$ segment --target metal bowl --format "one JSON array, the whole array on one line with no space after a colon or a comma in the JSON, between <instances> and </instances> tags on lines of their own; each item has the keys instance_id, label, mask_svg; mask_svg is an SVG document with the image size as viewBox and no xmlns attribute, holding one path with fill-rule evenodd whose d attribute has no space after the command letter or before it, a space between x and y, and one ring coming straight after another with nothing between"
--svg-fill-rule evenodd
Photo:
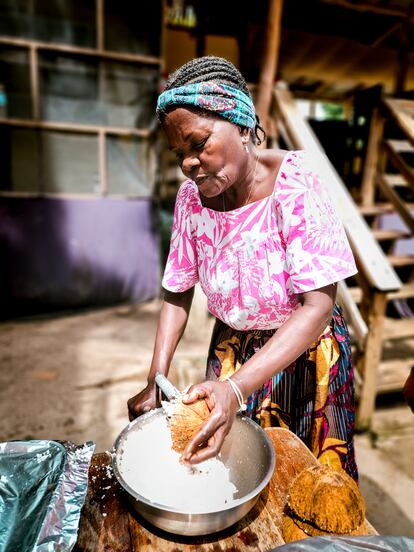
<instances>
[{"instance_id":1,"label":"metal bowl","mask_svg":"<svg viewBox=\"0 0 414 552\"><path fill-rule=\"evenodd\" d=\"M257 501L261 492L265 487L272 476L275 465L275 453L273 445L263 429L256 423L244 416L237 415L231 430L226 438L221 451L221 459L229 470L231 482L235 485L238 490L231 504L218 511L206 511L194 513L185 512L181 509L152 502L142 496L128 485L123 478L120 471L121 459L124 442L129 433L138 430L145 424L149 423L157 416L165 416L163 409L159 408L141 416L125 427L116 440L113 448L112 463L115 476L125 491L132 508L150 523L159 528L172 533L191 536L208 534L225 529L238 521L250 511ZM162 469L162 458L158 458L160 469ZM138 457L136 469L140 469ZM152 459L156 462L157 458Z\"/></svg>"}]
</instances>

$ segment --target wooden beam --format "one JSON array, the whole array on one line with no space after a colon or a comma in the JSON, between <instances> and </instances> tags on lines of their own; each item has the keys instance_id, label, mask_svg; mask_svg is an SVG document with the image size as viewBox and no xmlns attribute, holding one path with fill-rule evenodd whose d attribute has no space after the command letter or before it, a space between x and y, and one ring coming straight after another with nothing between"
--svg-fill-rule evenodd
<instances>
[{"instance_id":1,"label":"wooden beam","mask_svg":"<svg viewBox=\"0 0 414 552\"><path fill-rule=\"evenodd\" d=\"M167 17L166 17L168 6L167 4L168 0L162 0L161 13L161 26L160 49L161 60L160 67L160 72L161 74L165 73L166 63L166 30L165 32L166 25L166 21Z\"/></svg>"},{"instance_id":2,"label":"wooden beam","mask_svg":"<svg viewBox=\"0 0 414 552\"><path fill-rule=\"evenodd\" d=\"M102 58L117 61L133 62L145 64L151 64L160 65L162 60L159 57L119 52L107 51L99 51L94 48L87 48L69 45L25 39L4 36L0 36L0 44L3 44L11 46L27 48L35 47L39 50L47 51L51 51Z\"/></svg>"},{"instance_id":3,"label":"wooden beam","mask_svg":"<svg viewBox=\"0 0 414 552\"><path fill-rule=\"evenodd\" d=\"M283 0L269 0L268 7L268 13L266 27L265 47L261 63L257 94L256 99L256 110L263 127L267 129L274 83L277 71L277 67L281 32L281 21L283 5Z\"/></svg>"},{"instance_id":4,"label":"wooden beam","mask_svg":"<svg viewBox=\"0 0 414 552\"><path fill-rule=\"evenodd\" d=\"M100 130L98 134L98 157L99 175L100 191L101 195L107 195L108 191L107 170L106 140L106 137L104 131Z\"/></svg>"},{"instance_id":5,"label":"wooden beam","mask_svg":"<svg viewBox=\"0 0 414 552\"><path fill-rule=\"evenodd\" d=\"M0 197L30 198L36 198L40 197L45 198L64 199L96 199L98 195L89 192L84 194L80 193L56 192L35 192L13 191L4 191L0 190ZM110 194L111 199L124 199L133 198L134 200L153 201L154 199L153 195L149 196L137 196L133 194Z\"/></svg>"},{"instance_id":6,"label":"wooden beam","mask_svg":"<svg viewBox=\"0 0 414 552\"><path fill-rule=\"evenodd\" d=\"M366 206L373 205L375 200L375 177L378 165L379 153L383 132L385 120L378 107L373 110L370 127L369 136L365 159L364 169L361 186L361 202L362 206Z\"/></svg>"},{"instance_id":7,"label":"wooden beam","mask_svg":"<svg viewBox=\"0 0 414 552\"><path fill-rule=\"evenodd\" d=\"M104 0L97 0L95 5L96 9L96 45L97 49L101 52L105 50L105 39L104 16Z\"/></svg>"},{"instance_id":8,"label":"wooden beam","mask_svg":"<svg viewBox=\"0 0 414 552\"><path fill-rule=\"evenodd\" d=\"M378 14L383 15L398 17L406 17L408 11L398 6L376 6L370 3L362 2L354 2L350 0L318 0L322 3L328 4L335 5L352 10L363 12L370 12Z\"/></svg>"},{"instance_id":9,"label":"wooden beam","mask_svg":"<svg viewBox=\"0 0 414 552\"><path fill-rule=\"evenodd\" d=\"M394 88L394 94L397 95L405 91L410 61L410 50L411 22L410 17L405 17L402 22L400 29L398 55Z\"/></svg>"},{"instance_id":10,"label":"wooden beam","mask_svg":"<svg viewBox=\"0 0 414 552\"><path fill-rule=\"evenodd\" d=\"M380 46L385 40L400 28L401 24L401 22L400 21L393 25L386 31L381 35L371 44L370 43L370 48L376 48Z\"/></svg>"},{"instance_id":11,"label":"wooden beam","mask_svg":"<svg viewBox=\"0 0 414 552\"><path fill-rule=\"evenodd\" d=\"M369 330L366 343L365 354L359 359L358 372L362 375L363 381L361 395L358 402L356 427L360 430L368 429L370 425L373 412L375 408L375 402L377 391L378 371L382 353L382 342L385 312L387 301L387 297L386 293L378 292L374 292L369 299L368 326Z\"/></svg>"},{"instance_id":12,"label":"wooden beam","mask_svg":"<svg viewBox=\"0 0 414 552\"><path fill-rule=\"evenodd\" d=\"M31 46L29 50L30 77L31 106L32 110L32 118L37 121L40 117L40 103L39 88L38 65L38 57L37 50L36 46Z\"/></svg>"},{"instance_id":13,"label":"wooden beam","mask_svg":"<svg viewBox=\"0 0 414 552\"><path fill-rule=\"evenodd\" d=\"M76 133L96 134L102 131L109 135L126 136L136 136L145 138L149 137L151 133L150 129L140 129L117 127L94 125L86 125L74 123L65 123L49 121L28 120L13 118L0 118L0 125L4 125L14 127L29 128L45 130L53 130L65 132Z\"/></svg>"}]
</instances>

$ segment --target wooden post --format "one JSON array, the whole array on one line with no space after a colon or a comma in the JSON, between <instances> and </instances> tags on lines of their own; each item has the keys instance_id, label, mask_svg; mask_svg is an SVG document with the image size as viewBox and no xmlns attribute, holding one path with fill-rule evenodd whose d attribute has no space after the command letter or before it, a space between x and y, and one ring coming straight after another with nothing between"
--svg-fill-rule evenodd
<instances>
[{"instance_id":1,"label":"wooden post","mask_svg":"<svg viewBox=\"0 0 414 552\"><path fill-rule=\"evenodd\" d=\"M380 150L384 127L384 119L378 106L373 111L366 154L363 176L361 186L361 204L364 206L370 206L374 204L375 200L375 185L376 173L378 169L379 151Z\"/></svg>"},{"instance_id":2,"label":"wooden post","mask_svg":"<svg viewBox=\"0 0 414 552\"><path fill-rule=\"evenodd\" d=\"M257 96L255 101L257 113L263 126L266 130L268 120L272 96L273 87L277 70L278 57L281 31L281 18L282 14L283 0L269 0L269 5L266 32L265 44L259 79Z\"/></svg>"},{"instance_id":3,"label":"wooden post","mask_svg":"<svg viewBox=\"0 0 414 552\"><path fill-rule=\"evenodd\" d=\"M32 111L32 119L38 120L40 116L39 82L38 69L38 51L36 45L31 45L29 52L30 74L31 97Z\"/></svg>"},{"instance_id":4,"label":"wooden post","mask_svg":"<svg viewBox=\"0 0 414 552\"><path fill-rule=\"evenodd\" d=\"M395 80L394 91L394 96L404 92L409 68L410 48L410 43L411 21L410 14L406 14L408 16L401 21L400 34L400 43L399 45Z\"/></svg>"},{"instance_id":5,"label":"wooden post","mask_svg":"<svg viewBox=\"0 0 414 552\"><path fill-rule=\"evenodd\" d=\"M369 332L367 337L365 350L359 361L358 371L361 375L363 380L361 394L358 404L356 426L358 430L368 429L370 425L373 412L375 408L376 392L379 366L382 354L382 343L384 320L387 301L387 294L379 291L375 291L368 297L364 297L365 303L368 309L368 326Z\"/></svg>"},{"instance_id":6,"label":"wooden post","mask_svg":"<svg viewBox=\"0 0 414 552\"><path fill-rule=\"evenodd\" d=\"M100 193L102 196L107 195L108 191L107 172L106 146L106 134L104 130L100 129L98 135L98 161L99 171Z\"/></svg>"},{"instance_id":7,"label":"wooden post","mask_svg":"<svg viewBox=\"0 0 414 552\"><path fill-rule=\"evenodd\" d=\"M95 8L96 10L96 46L97 50L102 51L105 49L105 44L104 21L104 0L96 0Z\"/></svg>"}]
</instances>

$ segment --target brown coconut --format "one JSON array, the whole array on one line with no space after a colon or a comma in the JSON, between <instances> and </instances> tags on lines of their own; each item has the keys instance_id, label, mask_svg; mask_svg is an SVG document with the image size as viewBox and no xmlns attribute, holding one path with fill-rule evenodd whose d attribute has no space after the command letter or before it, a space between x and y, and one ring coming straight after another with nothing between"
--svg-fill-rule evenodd
<instances>
[{"instance_id":1,"label":"brown coconut","mask_svg":"<svg viewBox=\"0 0 414 552\"><path fill-rule=\"evenodd\" d=\"M294 514L288 511L282 515L282 523L281 528L283 539L287 543L315 536L324 536L336 534L331 532L323 531L309 524L294 517ZM368 535L368 529L365 520L361 526L347 534L352 536L361 535Z\"/></svg>"},{"instance_id":2,"label":"brown coconut","mask_svg":"<svg viewBox=\"0 0 414 552\"><path fill-rule=\"evenodd\" d=\"M172 449L181 453L186 447L191 438L198 432L205 421L210 416L210 411L204 399L195 402L191 404L184 404L180 398L170 420L170 427L172 442Z\"/></svg>"},{"instance_id":3,"label":"brown coconut","mask_svg":"<svg viewBox=\"0 0 414 552\"><path fill-rule=\"evenodd\" d=\"M329 466L320 464L301 471L292 482L288 500L288 507L298 519L320 530L337 534L348 534L360 527L365 522L365 506L363 498L356 483L349 475L342 471L337 471Z\"/></svg>"},{"instance_id":4,"label":"brown coconut","mask_svg":"<svg viewBox=\"0 0 414 552\"><path fill-rule=\"evenodd\" d=\"M286 514L283 514L282 519L282 523L281 527L283 539L287 543L303 539L308 537L309 535L302 530L295 522L293 518Z\"/></svg>"}]
</instances>

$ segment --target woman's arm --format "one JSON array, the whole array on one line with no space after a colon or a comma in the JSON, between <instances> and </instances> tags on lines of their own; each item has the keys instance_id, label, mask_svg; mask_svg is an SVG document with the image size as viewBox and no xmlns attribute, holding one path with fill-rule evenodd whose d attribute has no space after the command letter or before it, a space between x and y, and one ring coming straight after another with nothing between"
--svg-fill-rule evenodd
<instances>
[{"instance_id":1,"label":"woman's arm","mask_svg":"<svg viewBox=\"0 0 414 552\"><path fill-rule=\"evenodd\" d=\"M167 375L174 352L184 332L188 319L194 293L194 287L182 293L175 293L165 290L164 301L161 308L159 321L156 334L153 357L148 377L148 382L153 381L157 372Z\"/></svg>"},{"instance_id":2,"label":"woman's arm","mask_svg":"<svg viewBox=\"0 0 414 552\"><path fill-rule=\"evenodd\" d=\"M131 420L157 406L157 388L155 382L155 376L158 371L167 375L176 348L184 332L187 323L193 297L194 293L194 287L182 293L174 293L169 291L165 291L163 303L161 309L156 335L152 360L149 372L147 378L147 386L139 393L128 400L129 419Z\"/></svg>"},{"instance_id":3,"label":"woman's arm","mask_svg":"<svg viewBox=\"0 0 414 552\"><path fill-rule=\"evenodd\" d=\"M331 320L336 294L336 283L316 290L304 293L302 304L277 331L260 350L251 357L231 378L241 388L244 399L262 386L268 379L288 366L298 358L320 335ZM201 429L193 438L188 445L183 454L184 462L195 463L217 455L221 448L225 437L230 430L235 415L238 408L238 404L231 386L228 382L214 382L208 381L190 388L186 402L193 402L198 398L205 398L211 411L211 415ZM206 442L207 446L200 449L200 445Z\"/></svg>"}]
</instances>

